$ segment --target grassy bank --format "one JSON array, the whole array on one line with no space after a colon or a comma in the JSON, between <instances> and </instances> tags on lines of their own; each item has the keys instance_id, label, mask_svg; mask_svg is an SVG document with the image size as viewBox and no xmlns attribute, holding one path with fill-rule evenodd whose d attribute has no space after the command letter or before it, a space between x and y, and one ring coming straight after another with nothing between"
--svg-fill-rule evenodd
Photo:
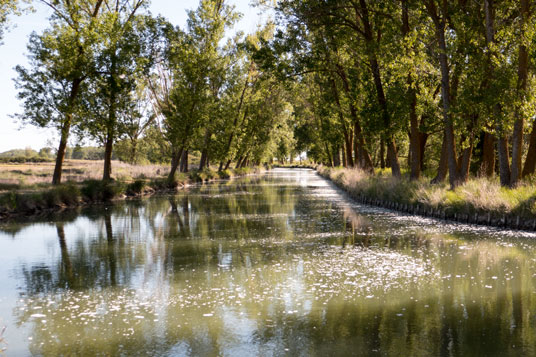
<instances>
[{"instance_id":1,"label":"grassy bank","mask_svg":"<svg viewBox=\"0 0 536 357\"><path fill-rule=\"evenodd\" d=\"M41 184L26 186L9 187L9 184L4 184L2 188L5 192L0 194L0 219L19 214L35 214L43 211L83 205L98 202L103 202L152 194L158 192L172 192L194 183L200 183L260 173L265 170L262 168L243 168L226 170L220 172L213 170L192 171L188 173L177 174L174 180L170 182L166 177L157 177L148 179L140 178L133 180L117 180L106 182L95 180L88 180L81 182L69 182L54 187L48 184Z\"/></svg>"},{"instance_id":2,"label":"grassy bank","mask_svg":"<svg viewBox=\"0 0 536 357\"><path fill-rule=\"evenodd\" d=\"M11 185L11 187L21 188L36 185L48 185L51 181L54 169L55 162L31 162L17 163L13 162L5 163L0 162L0 185ZM102 178L103 170L103 160L65 160L63 168L63 181L80 182L88 180L98 180ZM118 180L123 181L131 181L137 179L155 178L167 175L169 172L169 165L133 165L113 160L112 164L114 177Z\"/></svg>"},{"instance_id":3,"label":"grassy bank","mask_svg":"<svg viewBox=\"0 0 536 357\"><path fill-rule=\"evenodd\" d=\"M373 176L359 170L351 169L318 167L318 172L354 197L384 206L392 206L395 202L397 207L409 212L416 207L427 214L444 218L468 221L474 223L500 225L501 221L505 226L520 225L531 229L536 217L536 185L526 183L514 189L500 187L499 181L482 178L474 178L452 191L447 184L430 184L429 180L423 180L412 182L405 178L399 179L394 178L389 174L380 172Z\"/></svg>"}]
</instances>

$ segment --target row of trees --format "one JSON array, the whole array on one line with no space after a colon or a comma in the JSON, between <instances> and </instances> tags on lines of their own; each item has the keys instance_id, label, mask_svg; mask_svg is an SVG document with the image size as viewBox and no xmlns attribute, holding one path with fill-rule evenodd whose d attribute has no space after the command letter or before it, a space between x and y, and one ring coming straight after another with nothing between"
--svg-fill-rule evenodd
<instances>
[{"instance_id":1,"label":"row of trees","mask_svg":"<svg viewBox=\"0 0 536 357\"><path fill-rule=\"evenodd\" d=\"M296 133L299 148L306 148L313 159L332 165L356 166L372 172L374 166L391 167L393 176L401 176L401 157L406 156L411 179L419 179L424 168L436 167L434 182L442 181L448 176L452 188L466 181L471 173L489 177L498 171L502 185L516 186L522 177L534 173L536 161L536 138L534 88L535 29L534 2L530 0L453 0L280 0L275 7L281 31L256 55L266 68L275 68L281 77L298 82L302 88L301 101L295 103L298 126ZM269 7L273 2L259 1Z\"/></svg>"},{"instance_id":2,"label":"row of trees","mask_svg":"<svg viewBox=\"0 0 536 357\"><path fill-rule=\"evenodd\" d=\"M17 116L21 121L43 127L55 127L60 135L53 184L61 183L62 166L70 137L76 134L79 139L89 138L102 144L105 148L103 180L111 180L113 146L119 142L130 151L131 162L136 160L140 139L153 142L151 152L160 160L168 158L171 162L170 181L177 171L188 171L188 156L193 150L201 153L200 169L217 164L220 170L226 169L235 161L237 167L269 161L281 148L288 149L293 139L290 121L292 115L291 86L281 82L269 71L262 71L252 57L261 42L268 42L274 33L272 24L247 37L238 32L233 38L226 36L241 15L223 0L201 0L197 10L188 12L188 24L183 30L160 17L153 17L147 10L148 0L39 0L53 10L48 29L39 34L32 33L28 47L30 63L27 67L18 66L16 83L24 110Z\"/></svg>"}]
</instances>

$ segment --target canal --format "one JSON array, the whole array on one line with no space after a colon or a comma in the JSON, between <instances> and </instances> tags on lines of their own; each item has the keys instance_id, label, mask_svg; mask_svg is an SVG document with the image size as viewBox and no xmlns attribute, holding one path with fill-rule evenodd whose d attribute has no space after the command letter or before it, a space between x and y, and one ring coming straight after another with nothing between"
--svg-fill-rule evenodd
<instances>
[{"instance_id":1,"label":"canal","mask_svg":"<svg viewBox=\"0 0 536 357\"><path fill-rule=\"evenodd\" d=\"M536 234L500 230L420 218L353 203L344 194L313 171L276 169L263 175L192 187L176 194L88 207L0 225L0 332L5 356L45 355L264 356L389 355L500 355L536 355Z\"/></svg>"}]
</instances>

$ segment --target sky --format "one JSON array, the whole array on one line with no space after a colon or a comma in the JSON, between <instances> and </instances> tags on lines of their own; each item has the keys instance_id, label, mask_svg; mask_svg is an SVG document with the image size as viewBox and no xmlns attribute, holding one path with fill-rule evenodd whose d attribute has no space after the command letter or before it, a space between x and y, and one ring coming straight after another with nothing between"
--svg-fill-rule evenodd
<instances>
[{"instance_id":1,"label":"sky","mask_svg":"<svg viewBox=\"0 0 536 357\"><path fill-rule=\"evenodd\" d=\"M22 111L13 80L17 75L13 68L17 65L27 65L26 48L29 36L34 31L40 34L48 25L48 21L51 11L44 5L34 1L35 12L16 17L10 17L11 25L9 30L5 32L3 42L0 46L0 152L18 148L30 147L36 150L46 146L56 147L58 143L57 133L51 129L41 129L28 125L23 127L11 116ZM161 15L167 18L173 24L185 27L187 16L185 11L197 8L199 0L152 0L150 10L153 15ZM234 28L247 33L254 32L258 23L262 23L266 15L259 15L259 9L249 6L249 0L229 0L229 4L235 4L236 10L244 14L241 20Z\"/></svg>"}]
</instances>

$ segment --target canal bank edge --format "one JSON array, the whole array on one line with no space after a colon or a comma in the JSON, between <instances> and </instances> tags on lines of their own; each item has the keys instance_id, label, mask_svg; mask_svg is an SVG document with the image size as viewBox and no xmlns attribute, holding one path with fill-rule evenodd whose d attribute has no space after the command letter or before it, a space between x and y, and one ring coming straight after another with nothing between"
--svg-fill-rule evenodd
<instances>
[{"instance_id":1,"label":"canal bank edge","mask_svg":"<svg viewBox=\"0 0 536 357\"><path fill-rule=\"evenodd\" d=\"M270 167L250 167L220 171L206 170L179 174L173 182L169 182L166 178L150 179L139 179L132 182L91 180L83 182L71 182L55 186L47 186L32 190L16 190L0 194L0 222L13 218L34 216L62 210L95 204L150 196L159 193L173 193L197 183L204 183L220 181L227 181L235 178L261 174L271 168Z\"/></svg>"},{"instance_id":2,"label":"canal bank edge","mask_svg":"<svg viewBox=\"0 0 536 357\"><path fill-rule=\"evenodd\" d=\"M528 217L517 214L507 213L501 214L493 211L480 209L473 212L456 212L453 207L435 207L422 203L408 203L382 199L362 192L356 192L339 180L332 179L330 170L322 167L316 167L317 174L333 183L355 201L364 204L388 209L413 215L432 218L459 223L518 230L529 231L531 232L536 231L536 217Z\"/></svg>"}]
</instances>

